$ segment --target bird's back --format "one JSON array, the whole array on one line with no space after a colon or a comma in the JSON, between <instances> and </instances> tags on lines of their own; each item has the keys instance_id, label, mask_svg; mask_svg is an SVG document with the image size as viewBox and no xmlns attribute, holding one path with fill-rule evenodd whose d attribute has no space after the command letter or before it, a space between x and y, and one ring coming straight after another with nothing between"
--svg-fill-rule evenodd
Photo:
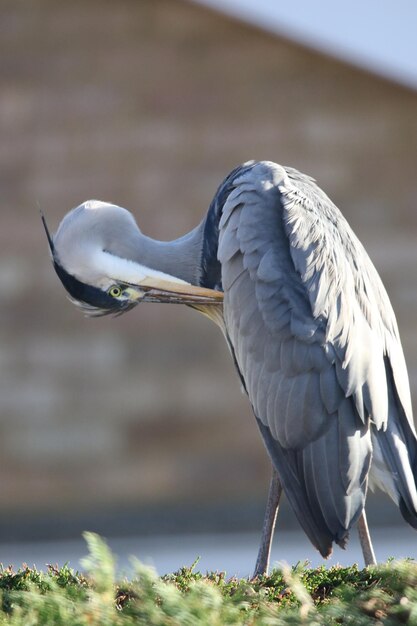
<instances>
[{"instance_id":1,"label":"bird's back","mask_svg":"<svg viewBox=\"0 0 417 626\"><path fill-rule=\"evenodd\" d=\"M294 170L268 162L252 162L234 171L220 191L218 256L224 293L224 317L228 338L266 445L292 506L308 536L325 557L330 553L333 540L344 546L351 525L357 520L364 506L372 454L372 440L379 440L380 476L387 472L395 475L390 486L407 520L413 524L417 521L415 475L416 441L412 419L408 377L394 314L381 280L364 249L337 208L310 178Z\"/></svg>"}]
</instances>

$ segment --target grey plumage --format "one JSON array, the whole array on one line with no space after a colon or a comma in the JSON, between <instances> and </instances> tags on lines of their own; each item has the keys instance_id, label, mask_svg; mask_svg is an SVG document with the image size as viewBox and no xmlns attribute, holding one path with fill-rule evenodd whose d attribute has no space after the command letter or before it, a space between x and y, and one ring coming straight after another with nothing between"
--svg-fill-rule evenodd
<instances>
[{"instance_id":1,"label":"grey plumage","mask_svg":"<svg viewBox=\"0 0 417 626\"><path fill-rule=\"evenodd\" d=\"M332 540L345 545L349 529L361 513L364 505L372 453L372 434L378 440L386 470L393 475L397 500L409 522L415 524L417 505L414 467L416 446L407 373L394 314L382 283L364 249L337 208L309 177L271 163L258 163L234 180L235 189L226 200L220 223L219 256L225 288L224 305L225 325L256 416L268 449L296 515L308 536L325 557L331 552ZM406 440L407 444L400 446L395 442Z\"/></svg>"},{"instance_id":2,"label":"grey plumage","mask_svg":"<svg viewBox=\"0 0 417 626\"><path fill-rule=\"evenodd\" d=\"M187 292L187 303L208 315L222 326L270 456L286 494L306 534L324 557L330 554L333 542L345 546L350 528L363 512L369 482L385 490L397 503L405 519L417 528L417 503L416 478L417 449L407 372L394 313L381 281L366 252L338 209L309 176L271 162L250 162L232 171L220 186L203 222L189 234L174 242L156 242L142 234L126 210L99 202L93 212L85 203L65 218L50 246L59 276L71 293L71 279L89 287L85 296L89 306L103 312L114 306L127 309L140 301L164 299L178 303ZM114 282L120 294L106 305ZM219 307L219 290L224 291L223 316ZM108 295L96 305L97 289ZM161 283L153 271L166 272Z\"/></svg>"}]
</instances>

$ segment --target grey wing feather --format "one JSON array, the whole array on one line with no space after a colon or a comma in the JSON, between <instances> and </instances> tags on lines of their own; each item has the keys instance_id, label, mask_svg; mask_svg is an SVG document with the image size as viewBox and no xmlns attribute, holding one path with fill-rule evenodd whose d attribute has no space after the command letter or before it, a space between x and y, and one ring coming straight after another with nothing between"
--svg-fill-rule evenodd
<instances>
[{"instance_id":1,"label":"grey wing feather","mask_svg":"<svg viewBox=\"0 0 417 626\"><path fill-rule=\"evenodd\" d=\"M344 544L350 527L358 517L364 505L371 454L371 424L374 432L390 432L390 425L401 421L410 448L416 449L407 372L392 308L380 279L365 251L338 210L311 179L293 170L267 162L259 162L236 173L232 191L225 200L220 226L218 256L222 267L225 324L238 366L271 457L281 477L285 491L301 523L312 541L325 556L330 553L332 540ZM412 469L397 482L410 517L416 516L417 493ZM383 440L381 448L388 469L405 462L387 441ZM391 363L392 377L387 376L385 359ZM413 450L407 462L414 465L417 455Z\"/></svg>"}]
</instances>

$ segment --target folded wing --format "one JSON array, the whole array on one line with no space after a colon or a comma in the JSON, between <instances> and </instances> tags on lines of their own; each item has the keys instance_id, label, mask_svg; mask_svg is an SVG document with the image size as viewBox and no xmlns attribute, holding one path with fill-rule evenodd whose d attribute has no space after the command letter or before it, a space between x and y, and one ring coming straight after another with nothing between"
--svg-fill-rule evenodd
<instances>
[{"instance_id":1,"label":"folded wing","mask_svg":"<svg viewBox=\"0 0 417 626\"><path fill-rule=\"evenodd\" d=\"M285 492L305 532L324 556L330 554L333 540L344 546L350 528L363 510L372 453L371 437L384 432L380 446L385 467L403 477L396 478L396 491L409 517L416 520L415 460L417 456L407 373L393 311L378 275L362 246L337 208L309 177L270 162L258 162L237 171L222 210L218 254L222 270L225 324L237 364L271 458L281 478ZM407 454L401 449L401 459L395 443L399 437L407 440ZM406 464L408 471L397 472Z\"/></svg>"}]
</instances>

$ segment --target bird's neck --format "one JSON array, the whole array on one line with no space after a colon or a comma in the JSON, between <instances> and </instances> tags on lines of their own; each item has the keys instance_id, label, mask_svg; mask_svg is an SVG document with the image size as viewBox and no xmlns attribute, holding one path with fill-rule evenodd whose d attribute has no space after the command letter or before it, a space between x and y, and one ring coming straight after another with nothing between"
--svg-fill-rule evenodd
<instances>
[{"instance_id":1,"label":"bird's neck","mask_svg":"<svg viewBox=\"0 0 417 626\"><path fill-rule=\"evenodd\" d=\"M160 242L139 233L142 239L138 248L141 252L140 262L168 274L176 276L189 283L213 289L222 290L221 266L217 257L219 234L219 226L224 204L233 187L233 181L237 175L252 167L252 162L243 167L239 167L232 171L218 189L202 222L192 231L180 238L169 242Z\"/></svg>"},{"instance_id":2,"label":"bird's neck","mask_svg":"<svg viewBox=\"0 0 417 626\"><path fill-rule=\"evenodd\" d=\"M211 233L212 224L207 222L210 211L206 218L195 229L178 239L166 242L157 241L140 233L140 241L139 245L140 255L138 262L152 268L183 280L191 284L209 288L222 289L221 280L220 264L217 260L217 248L218 238ZM190 305L215 323L225 334L225 329L223 317L223 306L214 305Z\"/></svg>"},{"instance_id":3,"label":"bird's neck","mask_svg":"<svg viewBox=\"0 0 417 626\"><path fill-rule=\"evenodd\" d=\"M203 252L204 242L204 222L203 222L193 230L176 240L164 242L156 240L141 233L136 234L138 236L135 258L133 259L148 267L176 277L195 285L201 285L202 274L201 267L201 260Z\"/></svg>"},{"instance_id":4,"label":"bird's neck","mask_svg":"<svg viewBox=\"0 0 417 626\"><path fill-rule=\"evenodd\" d=\"M140 239L136 249L141 256L137 260L143 264L168 274L173 275L192 284L212 289L222 290L221 267L217 257L219 233L219 223L223 207L225 191L229 191L224 184L215 196L203 221L193 230L176 240L165 242L158 241L144 235L139 230L138 235Z\"/></svg>"}]
</instances>

